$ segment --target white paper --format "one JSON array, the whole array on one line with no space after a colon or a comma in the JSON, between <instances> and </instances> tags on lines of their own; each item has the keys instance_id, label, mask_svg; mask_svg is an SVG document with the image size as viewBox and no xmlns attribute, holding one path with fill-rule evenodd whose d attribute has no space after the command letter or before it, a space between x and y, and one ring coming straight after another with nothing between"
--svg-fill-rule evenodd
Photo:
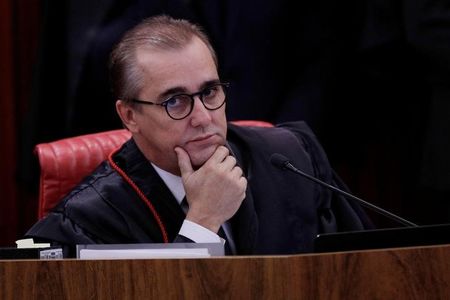
<instances>
[{"instance_id":1,"label":"white paper","mask_svg":"<svg viewBox=\"0 0 450 300\"><path fill-rule=\"evenodd\" d=\"M50 247L50 243L34 243L34 241L32 238L29 238L25 239L21 239L16 241L17 248L46 248Z\"/></svg>"},{"instance_id":2,"label":"white paper","mask_svg":"<svg viewBox=\"0 0 450 300\"><path fill-rule=\"evenodd\" d=\"M154 259L165 258L207 258L211 256L207 248L196 248L188 249L182 248L184 249L112 249L81 249L79 257L81 259L149 259L156 258Z\"/></svg>"}]
</instances>

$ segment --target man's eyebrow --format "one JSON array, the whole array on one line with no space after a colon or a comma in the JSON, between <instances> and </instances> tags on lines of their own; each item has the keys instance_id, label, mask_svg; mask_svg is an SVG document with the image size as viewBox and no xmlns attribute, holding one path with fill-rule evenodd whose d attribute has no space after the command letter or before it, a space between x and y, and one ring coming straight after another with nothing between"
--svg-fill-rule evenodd
<instances>
[{"instance_id":1,"label":"man's eyebrow","mask_svg":"<svg viewBox=\"0 0 450 300\"><path fill-rule=\"evenodd\" d=\"M189 91L184 87L178 86L180 87L174 87L169 89L165 91L159 95L158 100L162 100L163 101L172 96L178 94L189 94ZM220 79L213 79L215 80L210 80L205 82L201 85L199 90L202 90L212 85L220 83Z\"/></svg>"},{"instance_id":2,"label":"man's eyebrow","mask_svg":"<svg viewBox=\"0 0 450 300\"><path fill-rule=\"evenodd\" d=\"M205 82L201 85L200 90L202 90L203 89L219 83L220 83L220 80L218 79L213 79L215 80L210 80Z\"/></svg>"},{"instance_id":3,"label":"man's eyebrow","mask_svg":"<svg viewBox=\"0 0 450 300\"><path fill-rule=\"evenodd\" d=\"M165 91L159 95L158 100L165 100L169 97L175 95L175 94L186 93L187 91L185 88L181 87L174 87Z\"/></svg>"}]
</instances>

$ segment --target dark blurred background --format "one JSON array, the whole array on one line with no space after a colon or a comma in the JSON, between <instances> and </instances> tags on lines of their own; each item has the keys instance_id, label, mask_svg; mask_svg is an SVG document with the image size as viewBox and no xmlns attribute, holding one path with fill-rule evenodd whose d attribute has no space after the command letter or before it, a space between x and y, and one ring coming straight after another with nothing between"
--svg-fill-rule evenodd
<instances>
[{"instance_id":1,"label":"dark blurred background","mask_svg":"<svg viewBox=\"0 0 450 300\"><path fill-rule=\"evenodd\" d=\"M419 224L450 223L450 6L445 0L348 0L296 1L278 0L248 1L234 0L210 1L188 0L98 0L94 1L4 0L0 2L0 135L1 139L0 156L0 245L11 245L37 220L38 166L32 151L35 144L70 136L120 128L109 87L106 63L112 46L126 30L144 18L162 13L191 20L205 27L218 53L222 78L232 83L227 109L229 119L258 119L275 123L302 119L308 122L323 145L333 166L356 195ZM379 227L392 227L397 225L374 214L370 214Z\"/></svg>"}]
</instances>

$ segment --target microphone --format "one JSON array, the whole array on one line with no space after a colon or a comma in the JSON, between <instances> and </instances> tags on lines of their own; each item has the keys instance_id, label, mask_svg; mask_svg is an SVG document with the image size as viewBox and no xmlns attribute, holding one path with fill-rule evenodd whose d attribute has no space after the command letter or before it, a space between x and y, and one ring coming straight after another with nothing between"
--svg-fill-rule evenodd
<instances>
[{"instance_id":1,"label":"microphone","mask_svg":"<svg viewBox=\"0 0 450 300\"><path fill-rule=\"evenodd\" d=\"M270 162L275 166L279 168L284 170L288 170L300 175L333 191L344 196L344 197L349 198L359 203L363 206L371 209L403 225L410 227L417 227L418 225L402 218L392 213L370 203L353 195L342 190L334 186L324 182L298 169L290 163L289 159L282 155L283 154L275 153L270 156Z\"/></svg>"}]
</instances>

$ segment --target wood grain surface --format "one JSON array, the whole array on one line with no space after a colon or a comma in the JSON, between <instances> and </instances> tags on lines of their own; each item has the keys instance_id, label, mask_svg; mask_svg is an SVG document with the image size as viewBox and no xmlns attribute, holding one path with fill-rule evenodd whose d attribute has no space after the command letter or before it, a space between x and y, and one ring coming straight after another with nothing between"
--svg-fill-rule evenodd
<instances>
[{"instance_id":1,"label":"wood grain surface","mask_svg":"<svg viewBox=\"0 0 450 300\"><path fill-rule=\"evenodd\" d=\"M47 260L0 261L0 299L450 299L450 245L438 246L309 255L236 257L226 257L206 259L137 260Z\"/></svg>"}]
</instances>

